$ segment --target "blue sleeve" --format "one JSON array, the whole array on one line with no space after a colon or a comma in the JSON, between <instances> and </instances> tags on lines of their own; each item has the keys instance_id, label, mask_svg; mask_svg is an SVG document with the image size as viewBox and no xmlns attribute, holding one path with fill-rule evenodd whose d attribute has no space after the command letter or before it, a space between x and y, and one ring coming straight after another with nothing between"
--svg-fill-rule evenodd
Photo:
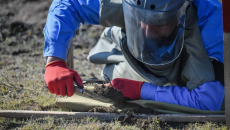
<instances>
[{"instance_id":1,"label":"blue sleeve","mask_svg":"<svg viewBox=\"0 0 230 130\"><path fill-rule=\"evenodd\" d=\"M44 56L55 56L61 58L65 60L67 55L67 53L71 40L74 36L76 31L79 27L80 23L85 24L99 24L99 12L100 0L54 0L50 7L48 15L46 24L44 28L45 43L44 48Z\"/></svg>"},{"instance_id":2,"label":"blue sleeve","mask_svg":"<svg viewBox=\"0 0 230 130\"><path fill-rule=\"evenodd\" d=\"M197 15L199 20L198 22L202 37L205 47L206 50L210 58L214 58L223 63L223 32L222 13L222 4L217 0L193 0L193 2L197 10Z\"/></svg>"},{"instance_id":3,"label":"blue sleeve","mask_svg":"<svg viewBox=\"0 0 230 130\"><path fill-rule=\"evenodd\" d=\"M205 110L220 110L224 97L224 86L218 81L214 81L216 82L207 82L193 90L189 91L186 87L170 86L166 86L162 87L161 86L157 86L153 84L145 82L142 87L141 90L141 99L147 100L151 100L169 103L185 106L198 109Z\"/></svg>"}]
</instances>

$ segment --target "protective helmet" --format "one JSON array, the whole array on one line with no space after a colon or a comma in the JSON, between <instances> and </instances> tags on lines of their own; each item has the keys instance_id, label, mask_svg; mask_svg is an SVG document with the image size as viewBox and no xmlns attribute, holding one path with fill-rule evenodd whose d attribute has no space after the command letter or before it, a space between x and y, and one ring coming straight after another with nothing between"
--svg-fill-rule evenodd
<instances>
[{"instance_id":1,"label":"protective helmet","mask_svg":"<svg viewBox=\"0 0 230 130\"><path fill-rule=\"evenodd\" d=\"M123 7L125 22L128 48L131 54L138 60L148 65L164 65L173 62L178 57L181 52L183 46L184 38L185 13L188 3L184 0L123 0Z\"/></svg>"}]
</instances>

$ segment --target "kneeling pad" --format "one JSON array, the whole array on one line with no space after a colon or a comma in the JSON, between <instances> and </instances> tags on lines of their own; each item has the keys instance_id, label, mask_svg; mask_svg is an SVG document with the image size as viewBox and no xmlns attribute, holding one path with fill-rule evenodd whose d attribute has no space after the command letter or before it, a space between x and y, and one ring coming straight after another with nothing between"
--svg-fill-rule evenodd
<instances>
[{"instance_id":1,"label":"kneeling pad","mask_svg":"<svg viewBox=\"0 0 230 130\"><path fill-rule=\"evenodd\" d=\"M220 111L215 111L201 110L183 106L167 103L154 101L148 100L133 100L124 102L120 104L114 104L113 102L109 103L107 103L84 97L74 94L72 97L62 98L58 98L56 101L56 105L61 108L71 109L71 110L79 112L87 112L91 109L97 107L111 107L117 108L118 111L122 112L127 110L134 109L138 106L140 106L146 108L150 108L158 112L168 114L225 114L225 112L224 110Z\"/></svg>"}]
</instances>

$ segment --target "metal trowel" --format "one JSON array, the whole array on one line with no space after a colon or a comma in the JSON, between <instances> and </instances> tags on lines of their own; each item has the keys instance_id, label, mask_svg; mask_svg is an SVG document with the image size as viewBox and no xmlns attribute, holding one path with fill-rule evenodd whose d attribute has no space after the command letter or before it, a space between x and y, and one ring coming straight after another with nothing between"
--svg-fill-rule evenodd
<instances>
[{"instance_id":1,"label":"metal trowel","mask_svg":"<svg viewBox=\"0 0 230 130\"><path fill-rule=\"evenodd\" d=\"M111 102L109 103L113 102L112 100L105 97L97 94L95 93L94 92L94 86L84 86L84 87L83 89L78 87L77 85L74 85L75 91L74 93L80 96L81 96L92 99L107 103Z\"/></svg>"}]
</instances>

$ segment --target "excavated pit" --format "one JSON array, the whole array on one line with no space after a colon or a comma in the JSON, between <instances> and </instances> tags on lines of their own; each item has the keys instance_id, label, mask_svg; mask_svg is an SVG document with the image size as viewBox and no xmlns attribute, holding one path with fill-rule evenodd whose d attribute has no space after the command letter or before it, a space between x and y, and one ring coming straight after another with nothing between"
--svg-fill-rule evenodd
<instances>
[{"instance_id":1,"label":"excavated pit","mask_svg":"<svg viewBox=\"0 0 230 130\"><path fill-rule=\"evenodd\" d=\"M110 87L107 87L102 84L103 85L95 84L94 89L94 93L99 94L97 95L103 96L111 100L115 103L123 103L124 101L124 97L121 91L118 90L114 88L109 86Z\"/></svg>"},{"instance_id":2,"label":"excavated pit","mask_svg":"<svg viewBox=\"0 0 230 130\"><path fill-rule=\"evenodd\" d=\"M139 106L128 110L120 111L118 111L118 109L114 107L95 107L89 110L88 112L93 112L112 113L123 113L128 115L126 116L121 116L117 119L116 120L120 122L121 125L136 125L141 129L150 129L151 124L154 123L152 120L144 119L140 118L136 118L133 114L146 114L157 115L161 113L157 112L150 108L144 108ZM116 103L123 103L125 100L123 96L122 92L112 87L107 87L103 85L95 84L94 91L97 94L101 96L103 96L115 102Z\"/></svg>"}]
</instances>

